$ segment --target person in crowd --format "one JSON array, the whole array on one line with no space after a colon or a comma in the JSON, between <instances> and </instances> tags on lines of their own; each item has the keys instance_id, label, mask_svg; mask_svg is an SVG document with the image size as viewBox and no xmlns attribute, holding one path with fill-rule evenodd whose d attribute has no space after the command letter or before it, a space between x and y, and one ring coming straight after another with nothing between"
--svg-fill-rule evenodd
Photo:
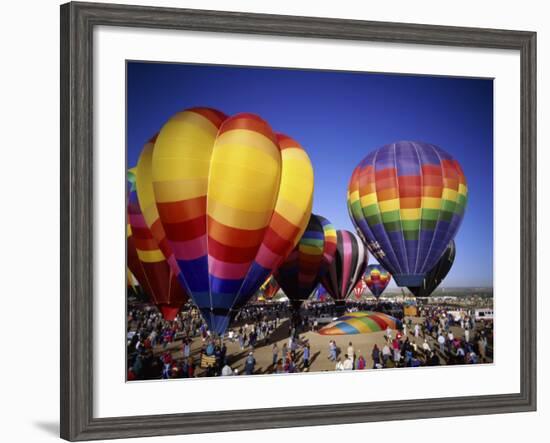
<instances>
[{"instance_id":1,"label":"person in crowd","mask_svg":"<svg viewBox=\"0 0 550 443\"><path fill-rule=\"evenodd\" d=\"M330 340L329 343L329 359L332 361L336 361L337 357L337 348L336 344L334 340Z\"/></svg>"},{"instance_id":2,"label":"person in crowd","mask_svg":"<svg viewBox=\"0 0 550 443\"><path fill-rule=\"evenodd\" d=\"M222 369L221 374L223 376L231 376L234 374L233 370L226 360L225 364Z\"/></svg>"},{"instance_id":3,"label":"person in crowd","mask_svg":"<svg viewBox=\"0 0 550 443\"><path fill-rule=\"evenodd\" d=\"M361 370L365 369L366 365L366 361L360 351L358 351L358 358L356 359L355 368L355 369L360 370Z\"/></svg>"},{"instance_id":4,"label":"person in crowd","mask_svg":"<svg viewBox=\"0 0 550 443\"><path fill-rule=\"evenodd\" d=\"M248 356L245 362L245 374L248 375L252 375L255 367L256 361L254 357L253 352L249 352Z\"/></svg>"},{"instance_id":5,"label":"person in crowd","mask_svg":"<svg viewBox=\"0 0 550 443\"><path fill-rule=\"evenodd\" d=\"M345 356L343 364L343 369L346 370L354 370L353 359L350 355L346 354L345 355Z\"/></svg>"},{"instance_id":6,"label":"person in crowd","mask_svg":"<svg viewBox=\"0 0 550 443\"><path fill-rule=\"evenodd\" d=\"M381 354L380 350L377 344L374 344L373 349L371 353L371 356L373 360L373 367L374 367L381 362L381 358L380 354Z\"/></svg>"},{"instance_id":7,"label":"person in crowd","mask_svg":"<svg viewBox=\"0 0 550 443\"><path fill-rule=\"evenodd\" d=\"M383 366L386 367L391 356L392 352L388 344L388 341L386 341L382 350L382 354Z\"/></svg>"},{"instance_id":8,"label":"person in crowd","mask_svg":"<svg viewBox=\"0 0 550 443\"><path fill-rule=\"evenodd\" d=\"M276 365L278 360L279 350L277 343L274 343L272 347L272 365L274 366Z\"/></svg>"},{"instance_id":9,"label":"person in crowd","mask_svg":"<svg viewBox=\"0 0 550 443\"><path fill-rule=\"evenodd\" d=\"M348 357L352 359L352 363L354 361L355 357L355 352L351 340L348 344L347 353Z\"/></svg>"}]
</instances>

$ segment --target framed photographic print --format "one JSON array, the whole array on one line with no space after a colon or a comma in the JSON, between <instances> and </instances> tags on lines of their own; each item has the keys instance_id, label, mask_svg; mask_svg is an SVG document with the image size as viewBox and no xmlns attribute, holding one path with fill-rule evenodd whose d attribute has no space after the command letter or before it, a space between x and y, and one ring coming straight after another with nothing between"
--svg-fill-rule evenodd
<instances>
[{"instance_id":1,"label":"framed photographic print","mask_svg":"<svg viewBox=\"0 0 550 443\"><path fill-rule=\"evenodd\" d=\"M70 2L61 8L61 436L70 441L527 411L536 409L536 246L535 33L527 32Z\"/></svg>"}]
</instances>

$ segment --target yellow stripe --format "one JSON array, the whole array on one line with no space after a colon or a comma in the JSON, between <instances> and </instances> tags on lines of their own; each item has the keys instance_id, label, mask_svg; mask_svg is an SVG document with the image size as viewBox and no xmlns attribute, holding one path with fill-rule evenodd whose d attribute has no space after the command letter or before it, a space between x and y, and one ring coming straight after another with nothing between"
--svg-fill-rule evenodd
<instances>
[{"instance_id":1,"label":"yellow stripe","mask_svg":"<svg viewBox=\"0 0 550 443\"><path fill-rule=\"evenodd\" d=\"M467 193L467 186L466 186L463 184L459 184L459 187L458 192L463 195L466 195Z\"/></svg>"},{"instance_id":2,"label":"yellow stripe","mask_svg":"<svg viewBox=\"0 0 550 443\"><path fill-rule=\"evenodd\" d=\"M312 199L314 183L313 169L308 156L303 149L286 149L282 151L282 171L277 201L275 205L275 210L287 220L294 225L300 227Z\"/></svg>"},{"instance_id":3,"label":"yellow stripe","mask_svg":"<svg viewBox=\"0 0 550 443\"><path fill-rule=\"evenodd\" d=\"M400 209L400 216L402 220L417 220L421 218L421 208L407 208L405 209Z\"/></svg>"},{"instance_id":4,"label":"yellow stripe","mask_svg":"<svg viewBox=\"0 0 550 443\"><path fill-rule=\"evenodd\" d=\"M195 178L204 178L208 176L210 160L217 131L216 127L207 119L192 112L182 112L173 117L163 126L155 143L152 162L152 173L153 181L168 181Z\"/></svg>"},{"instance_id":5,"label":"yellow stripe","mask_svg":"<svg viewBox=\"0 0 550 443\"><path fill-rule=\"evenodd\" d=\"M357 202L355 201L359 200L359 194L358 190L355 190L351 192L350 193L348 189L347 196L348 200L352 203Z\"/></svg>"},{"instance_id":6,"label":"yellow stripe","mask_svg":"<svg viewBox=\"0 0 550 443\"><path fill-rule=\"evenodd\" d=\"M458 194L456 190L448 188L444 188L443 191L442 195L442 199L451 201L456 202L457 200L457 196Z\"/></svg>"},{"instance_id":7,"label":"yellow stripe","mask_svg":"<svg viewBox=\"0 0 550 443\"><path fill-rule=\"evenodd\" d=\"M422 197L422 208L429 209L440 209L441 207L441 198L431 197Z\"/></svg>"},{"instance_id":8,"label":"yellow stripe","mask_svg":"<svg viewBox=\"0 0 550 443\"><path fill-rule=\"evenodd\" d=\"M182 201L199 197L206 195L208 184L207 176L202 178L175 181L157 182L154 183L154 189L157 203L175 202Z\"/></svg>"},{"instance_id":9,"label":"yellow stripe","mask_svg":"<svg viewBox=\"0 0 550 443\"><path fill-rule=\"evenodd\" d=\"M269 155L264 151L253 146L233 145L226 144L221 149L216 142L212 158L208 186L208 201L212 200L220 203L225 206L246 211L262 212L267 211L272 212L276 200L280 182L281 159ZM216 214L211 213L209 208L209 213L217 218ZM277 149L274 145L272 149Z\"/></svg>"},{"instance_id":10,"label":"yellow stripe","mask_svg":"<svg viewBox=\"0 0 550 443\"><path fill-rule=\"evenodd\" d=\"M132 234L131 225L129 224L127 224L127 237L130 237Z\"/></svg>"},{"instance_id":11,"label":"yellow stripe","mask_svg":"<svg viewBox=\"0 0 550 443\"><path fill-rule=\"evenodd\" d=\"M215 142L216 150L236 147L253 148L254 150L263 152L264 154L272 157L275 162L280 162L281 156L280 150L273 142L265 136L257 132L243 129L236 129L225 132L218 136Z\"/></svg>"},{"instance_id":12,"label":"yellow stripe","mask_svg":"<svg viewBox=\"0 0 550 443\"><path fill-rule=\"evenodd\" d=\"M361 196L360 203L363 208L364 208L373 204L375 204L378 202L376 193L372 193Z\"/></svg>"},{"instance_id":13,"label":"yellow stripe","mask_svg":"<svg viewBox=\"0 0 550 443\"><path fill-rule=\"evenodd\" d=\"M184 152L178 157L166 157L162 158L156 157L153 163L153 167L155 182L162 181L176 181L192 179L207 178L209 173L211 154L211 150L204 149L201 158L197 155L191 156ZM182 151L186 148L182 144ZM197 150L201 150L200 146Z\"/></svg>"},{"instance_id":14,"label":"yellow stripe","mask_svg":"<svg viewBox=\"0 0 550 443\"><path fill-rule=\"evenodd\" d=\"M142 262L152 263L164 261L165 260L163 255L159 248L154 250L151 250L147 251L139 250L137 251L138 257Z\"/></svg>"},{"instance_id":15,"label":"yellow stripe","mask_svg":"<svg viewBox=\"0 0 550 443\"><path fill-rule=\"evenodd\" d=\"M143 148L138 161L137 167L136 188L139 204L146 222L149 227L150 228L159 217L155 199L152 181L152 165L153 143L147 143Z\"/></svg>"},{"instance_id":16,"label":"yellow stripe","mask_svg":"<svg viewBox=\"0 0 550 443\"><path fill-rule=\"evenodd\" d=\"M222 203L214 200L208 199L207 206L208 215L218 222L224 225L240 229L248 229L253 230L263 228L267 226L272 214L272 211L259 212L247 211L226 206Z\"/></svg>"},{"instance_id":17,"label":"yellow stripe","mask_svg":"<svg viewBox=\"0 0 550 443\"><path fill-rule=\"evenodd\" d=\"M400 205L398 197L397 199L392 199L378 202L380 210L380 212L387 212L391 211L398 210L400 209Z\"/></svg>"}]
</instances>

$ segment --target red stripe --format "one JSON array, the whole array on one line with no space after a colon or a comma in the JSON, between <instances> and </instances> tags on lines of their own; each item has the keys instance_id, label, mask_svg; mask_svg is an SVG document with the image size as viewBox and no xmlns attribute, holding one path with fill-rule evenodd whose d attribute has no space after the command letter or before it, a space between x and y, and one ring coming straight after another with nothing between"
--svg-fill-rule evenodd
<instances>
[{"instance_id":1,"label":"red stripe","mask_svg":"<svg viewBox=\"0 0 550 443\"><path fill-rule=\"evenodd\" d=\"M218 128L220 127L223 122L227 119L227 116L223 113L217 110L210 108L202 108L196 107L198 108L192 108L188 110L195 113L200 115L206 118Z\"/></svg>"},{"instance_id":2,"label":"red stripe","mask_svg":"<svg viewBox=\"0 0 550 443\"><path fill-rule=\"evenodd\" d=\"M201 216L194 219L176 223L168 223L164 222L164 227L167 238L171 241L184 241L191 240L206 234L206 225L204 216Z\"/></svg>"},{"instance_id":3,"label":"red stripe","mask_svg":"<svg viewBox=\"0 0 550 443\"><path fill-rule=\"evenodd\" d=\"M276 136L280 149L282 150L290 148L298 148L303 149L301 145L295 140L288 136L287 135L278 133Z\"/></svg>"},{"instance_id":4,"label":"red stripe","mask_svg":"<svg viewBox=\"0 0 550 443\"><path fill-rule=\"evenodd\" d=\"M278 145L277 140L269 124L258 116L253 114L242 113L231 117L223 122L218 132L218 136L231 130L242 129L254 131L263 135L272 141L277 147Z\"/></svg>"},{"instance_id":5,"label":"red stripe","mask_svg":"<svg viewBox=\"0 0 550 443\"><path fill-rule=\"evenodd\" d=\"M258 250L258 246L243 248L225 245L210 237L208 239L208 254L218 260L229 263L247 263L253 261Z\"/></svg>"}]
</instances>

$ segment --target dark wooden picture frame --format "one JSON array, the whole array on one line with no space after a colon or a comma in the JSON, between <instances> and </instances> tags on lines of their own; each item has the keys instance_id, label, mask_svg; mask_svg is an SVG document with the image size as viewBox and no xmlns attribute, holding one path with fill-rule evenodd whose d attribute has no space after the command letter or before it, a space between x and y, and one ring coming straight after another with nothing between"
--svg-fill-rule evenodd
<instances>
[{"instance_id":1,"label":"dark wooden picture frame","mask_svg":"<svg viewBox=\"0 0 550 443\"><path fill-rule=\"evenodd\" d=\"M532 411L536 410L536 32L465 28L304 17L83 3L69 3L61 6L61 310L61 437L71 441L82 440L196 433L350 423L389 420ZM112 26L258 34L312 38L356 40L482 48L510 49L519 51L521 60L521 273L523 282L520 297L521 336L520 341L521 389L519 394L509 394L348 404L249 410L106 418L93 418L93 227L94 219L93 196L93 105L92 100L93 28L100 25Z\"/></svg>"}]
</instances>

